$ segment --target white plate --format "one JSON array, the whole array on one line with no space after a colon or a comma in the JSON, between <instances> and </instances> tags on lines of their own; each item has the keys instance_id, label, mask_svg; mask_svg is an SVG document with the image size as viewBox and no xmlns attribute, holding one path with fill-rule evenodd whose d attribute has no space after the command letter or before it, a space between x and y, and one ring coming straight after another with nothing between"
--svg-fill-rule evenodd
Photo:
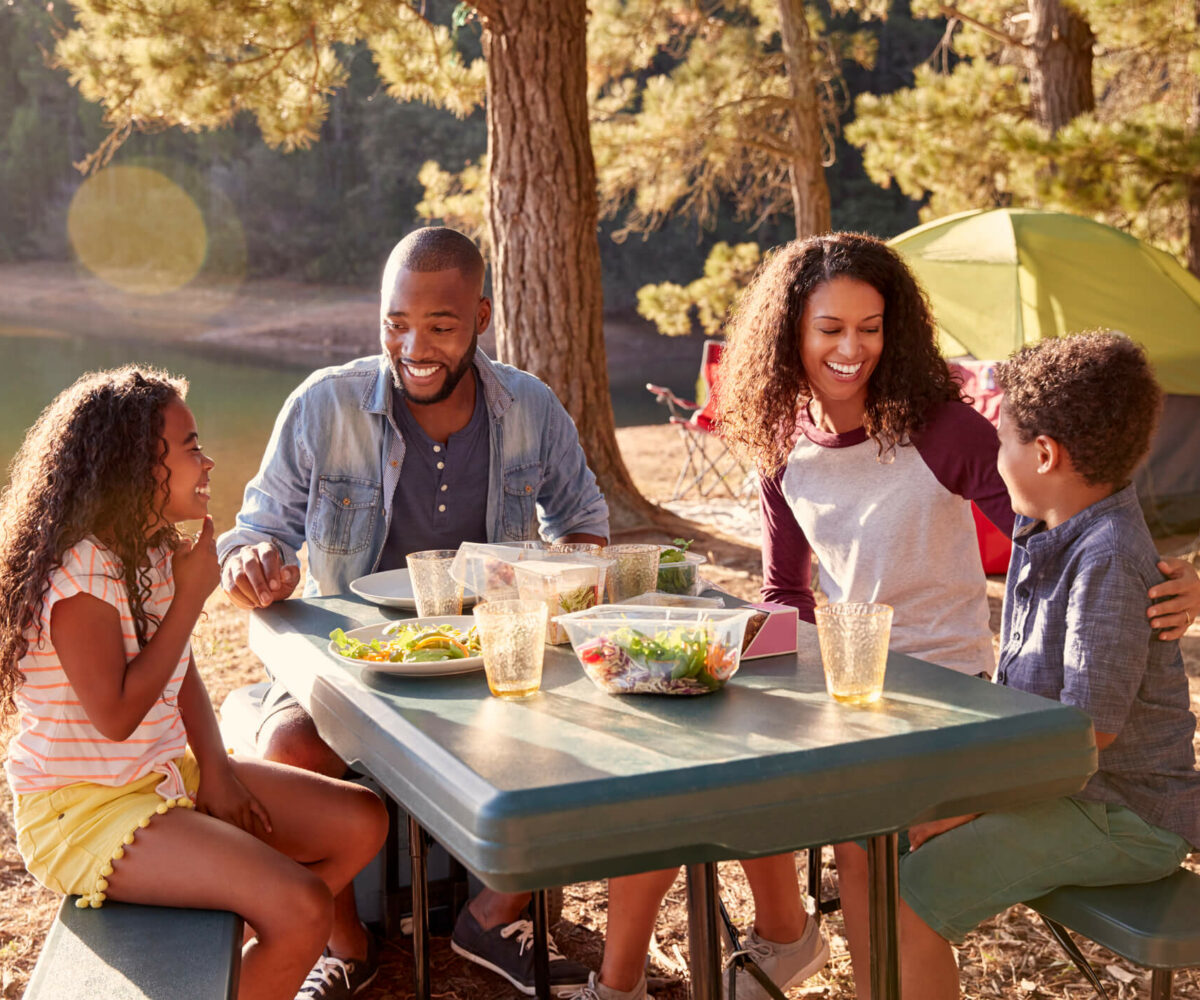
<instances>
[{"instance_id":1,"label":"white plate","mask_svg":"<svg viewBox=\"0 0 1200 1000\"><path fill-rule=\"evenodd\" d=\"M357 664L366 669L399 676L434 677L474 672L483 668L483 660L481 656L430 662L386 662L361 660L343 656L338 651L336 644L331 640L327 648L330 654L340 661ZM465 632L475 624L472 616L440 616L401 620L402 624L427 625L449 624ZM347 636L363 642L385 638L385 631L393 622L384 622L359 628L346 632Z\"/></svg>"},{"instance_id":2,"label":"white plate","mask_svg":"<svg viewBox=\"0 0 1200 1000\"><path fill-rule=\"evenodd\" d=\"M416 606L408 568L401 568L364 576L351 581L350 588L355 594L377 605L411 610L415 610ZM478 600L473 593L464 593L463 606L468 608Z\"/></svg>"}]
</instances>

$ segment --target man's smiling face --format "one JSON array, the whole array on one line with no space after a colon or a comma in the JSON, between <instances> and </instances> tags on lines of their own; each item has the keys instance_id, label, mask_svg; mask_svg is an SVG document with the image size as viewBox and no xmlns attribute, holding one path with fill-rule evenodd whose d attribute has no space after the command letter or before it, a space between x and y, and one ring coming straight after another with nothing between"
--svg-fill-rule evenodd
<instances>
[{"instance_id":1,"label":"man's smiling face","mask_svg":"<svg viewBox=\"0 0 1200 1000\"><path fill-rule=\"evenodd\" d=\"M449 398L471 367L479 334L490 320L490 301L480 296L478 286L455 268L437 271L413 271L397 268L384 285L381 303L381 345L390 360L397 386L402 388L411 403L422 405L436 404Z\"/></svg>"}]
</instances>

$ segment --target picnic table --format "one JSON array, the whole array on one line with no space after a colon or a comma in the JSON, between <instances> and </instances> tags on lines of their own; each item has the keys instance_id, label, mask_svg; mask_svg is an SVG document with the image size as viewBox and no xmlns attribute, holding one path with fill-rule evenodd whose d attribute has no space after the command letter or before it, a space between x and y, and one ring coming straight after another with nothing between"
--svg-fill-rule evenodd
<instances>
[{"instance_id":1,"label":"picnic table","mask_svg":"<svg viewBox=\"0 0 1200 1000\"><path fill-rule=\"evenodd\" d=\"M716 861L769 855L854 838L870 838L872 994L881 1000L898 999L896 832L920 821L1036 801L1079 791L1097 764L1090 719L1073 708L957 673L893 652L889 657L884 697L872 706L837 705L826 696L814 626L800 622L797 654L746 661L723 691L699 698L606 695L586 677L569 647L547 647L542 691L526 701L509 702L490 697L483 673L434 678L392 677L328 655L328 633L410 615L351 597L290 599L251 613L250 647L311 713L320 733L342 758L366 769L422 828L494 890L515 892L687 864L692 988L697 1000L720 998L715 897ZM426 989L422 927L414 929L419 998Z\"/></svg>"}]
</instances>

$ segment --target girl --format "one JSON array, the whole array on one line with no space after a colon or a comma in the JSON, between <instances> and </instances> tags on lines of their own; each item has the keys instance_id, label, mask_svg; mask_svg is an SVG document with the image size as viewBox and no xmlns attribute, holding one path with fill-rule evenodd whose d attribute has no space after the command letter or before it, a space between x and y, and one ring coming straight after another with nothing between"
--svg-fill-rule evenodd
<instances>
[{"instance_id":1,"label":"girl","mask_svg":"<svg viewBox=\"0 0 1200 1000\"><path fill-rule=\"evenodd\" d=\"M1011 534L1014 513L996 467L997 435L991 424L966 404L936 346L936 327L916 279L896 253L873 237L842 233L799 240L776 250L755 275L731 321L716 399L721 435L760 469L765 599L794 605L812 621L811 554L819 556L822 588L831 601L881 601L895 606L891 647L960 671L990 675L995 666L986 593L969 501L973 500L998 527ZM792 854L741 862L755 899L755 921L742 946L781 988L801 982L824 965L829 949L803 908ZM600 975L581 995L586 1000L640 1000L646 995L642 970L658 907L676 872L664 871L610 880L609 927ZM1200 581L1187 562L1173 560L1159 566L1176 577L1149 590L1151 600L1176 595L1150 609L1162 639L1178 638L1200 606ZM836 846L840 877L866 877L865 851L852 844ZM853 952L866 945L866 915L843 893L847 932ZM767 994L746 971L737 973L738 1000L765 1000Z\"/></svg>"},{"instance_id":2,"label":"girl","mask_svg":"<svg viewBox=\"0 0 1200 1000\"><path fill-rule=\"evenodd\" d=\"M191 654L189 638L207 597L219 581L212 521L207 515L211 461L201 449L193 416L184 402L187 384L150 369L127 368L85 375L53 401L27 435L12 465L12 482L0 500L0 715L19 714L5 767L14 796L17 843L30 873L54 891L78 895L77 905L99 907L106 898L150 904L227 909L242 915L253 933L243 948L239 998L293 998L313 968L305 996L339 976L349 985L355 965L367 958L367 939L329 941L333 898L376 853L386 835L386 811L377 797L362 788L277 765L226 756L212 707ZM197 518L205 523L195 543L181 536L174 523Z\"/></svg>"}]
</instances>

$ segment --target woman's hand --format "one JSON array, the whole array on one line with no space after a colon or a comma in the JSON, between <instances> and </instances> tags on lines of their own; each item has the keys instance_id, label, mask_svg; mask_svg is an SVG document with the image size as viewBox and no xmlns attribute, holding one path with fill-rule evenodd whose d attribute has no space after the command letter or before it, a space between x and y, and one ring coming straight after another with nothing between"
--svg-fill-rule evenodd
<instances>
[{"instance_id":1,"label":"woman's hand","mask_svg":"<svg viewBox=\"0 0 1200 1000\"><path fill-rule=\"evenodd\" d=\"M183 539L174 553L172 566L175 588L175 600L190 604L198 615L208 596L220 583L220 570L217 558L215 534L211 516L206 516L201 530L195 541Z\"/></svg>"},{"instance_id":2,"label":"woman's hand","mask_svg":"<svg viewBox=\"0 0 1200 1000\"><path fill-rule=\"evenodd\" d=\"M967 823L981 815L977 813L917 824L909 828L908 835L911 847L913 851L929 840L949 830Z\"/></svg>"},{"instance_id":3,"label":"woman's hand","mask_svg":"<svg viewBox=\"0 0 1200 1000\"><path fill-rule=\"evenodd\" d=\"M196 798L196 806L199 811L232 824L255 836L272 833L272 828L268 812L259 800L244 786L228 763L224 763L215 767L202 768L201 779Z\"/></svg>"},{"instance_id":4,"label":"woman's hand","mask_svg":"<svg viewBox=\"0 0 1200 1000\"><path fill-rule=\"evenodd\" d=\"M1200 612L1200 579L1195 568L1186 560L1175 557L1161 560L1157 565L1168 579L1150 588L1148 595L1153 602L1146 611L1153 629L1159 630L1158 638L1165 641L1181 638Z\"/></svg>"}]
</instances>

